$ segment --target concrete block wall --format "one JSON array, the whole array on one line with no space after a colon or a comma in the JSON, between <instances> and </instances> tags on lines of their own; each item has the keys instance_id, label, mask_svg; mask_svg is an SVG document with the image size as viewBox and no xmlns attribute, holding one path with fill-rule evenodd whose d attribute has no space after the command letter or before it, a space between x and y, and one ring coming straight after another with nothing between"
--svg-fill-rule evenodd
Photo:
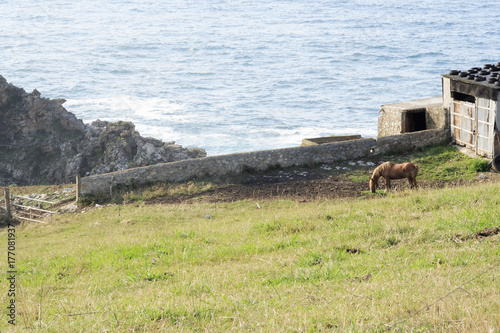
<instances>
[{"instance_id":1,"label":"concrete block wall","mask_svg":"<svg viewBox=\"0 0 500 333\"><path fill-rule=\"evenodd\" d=\"M427 129L448 129L448 131L450 127L449 118L449 109L441 105L439 106L431 106L426 109L427 113Z\"/></svg>"},{"instance_id":2,"label":"concrete block wall","mask_svg":"<svg viewBox=\"0 0 500 333\"><path fill-rule=\"evenodd\" d=\"M383 106L382 111L381 109L381 114L378 119L378 137L382 137L389 136L396 134L402 133L402 128L404 120L404 116L402 112L398 110L393 112L393 110Z\"/></svg>"},{"instance_id":3,"label":"concrete block wall","mask_svg":"<svg viewBox=\"0 0 500 333\"><path fill-rule=\"evenodd\" d=\"M425 126L427 130L432 129L440 129L449 128L448 114L448 110L443 107L443 100L441 96L438 97L428 98L392 104L382 105L381 114L378 120L378 137L390 136L407 132L413 132L414 130L407 128L409 125L408 121L412 121L407 117L416 112L425 112Z\"/></svg>"},{"instance_id":4,"label":"concrete block wall","mask_svg":"<svg viewBox=\"0 0 500 333\"><path fill-rule=\"evenodd\" d=\"M428 130L424 131L385 137L377 139L370 138L304 147L297 147L213 156L131 169L110 173L81 178L81 195L109 195L117 187L138 185L159 182L180 182L201 177L214 177L243 172L247 168L259 170L265 170L270 166L278 164L283 167L313 163L332 163L343 160L359 159L374 154L381 154L391 151L395 153L409 151L419 147L435 144L450 140L448 130Z\"/></svg>"}]
</instances>

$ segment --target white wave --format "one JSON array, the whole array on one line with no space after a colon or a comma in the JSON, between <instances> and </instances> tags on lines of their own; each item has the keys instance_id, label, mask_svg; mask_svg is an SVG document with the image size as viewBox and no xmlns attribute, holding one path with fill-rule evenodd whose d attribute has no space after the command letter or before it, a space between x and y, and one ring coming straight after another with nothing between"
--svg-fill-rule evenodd
<instances>
[{"instance_id":1,"label":"white wave","mask_svg":"<svg viewBox=\"0 0 500 333\"><path fill-rule=\"evenodd\" d=\"M92 99L68 99L64 106L70 111L78 115L82 115L85 121L93 120L94 115L103 120L103 113L107 118L125 120L124 117L133 120L165 120L179 122L187 121L192 117L182 112L185 108L184 104L164 98L142 98L134 96L121 95L120 96Z\"/></svg>"},{"instance_id":2,"label":"white wave","mask_svg":"<svg viewBox=\"0 0 500 333\"><path fill-rule=\"evenodd\" d=\"M161 140L165 142L177 141L183 138L183 135L172 127L168 126L156 126L148 125L141 123L136 124L136 129L142 136L147 137L152 137Z\"/></svg>"}]
</instances>

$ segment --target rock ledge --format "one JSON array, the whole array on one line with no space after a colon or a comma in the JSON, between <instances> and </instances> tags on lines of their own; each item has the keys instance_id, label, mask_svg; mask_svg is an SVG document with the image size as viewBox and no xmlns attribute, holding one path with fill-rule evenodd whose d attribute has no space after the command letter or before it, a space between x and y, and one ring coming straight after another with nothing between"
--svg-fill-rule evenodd
<instances>
[{"instance_id":1,"label":"rock ledge","mask_svg":"<svg viewBox=\"0 0 500 333\"><path fill-rule=\"evenodd\" d=\"M136 167L202 157L206 156L205 150L198 148L184 148L172 142L165 142L152 138L143 137L136 131L133 123L124 121L110 122L97 120L89 124L85 124L62 106L64 99L52 99L42 98L36 88L31 94L7 82L4 77L0 76L0 186L69 183L73 182L77 173L84 176L106 173Z\"/></svg>"}]
</instances>

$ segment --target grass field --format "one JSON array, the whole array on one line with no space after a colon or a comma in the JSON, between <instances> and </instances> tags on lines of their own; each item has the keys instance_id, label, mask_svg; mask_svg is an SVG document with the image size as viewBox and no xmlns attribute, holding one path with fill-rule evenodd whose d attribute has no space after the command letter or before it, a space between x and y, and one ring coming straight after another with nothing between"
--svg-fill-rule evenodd
<instances>
[{"instance_id":1,"label":"grass field","mask_svg":"<svg viewBox=\"0 0 500 333\"><path fill-rule=\"evenodd\" d=\"M0 322L0 332L223 332L227 331L294 332L500 332L500 233L485 237L477 236L480 230L500 226L500 183L493 183L423 191L403 191L360 199L319 201L303 203L280 200L256 202L248 201L221 204L147 205L140 203L104 206L82 213L54 216L48 225L26 224L16 227L15 235L16 275L16 326L9 325L7 314ZM9 289L7 259L2 260L1 304L6 315L10 297L6 294ZM3 229L0 238L5 250L8 246L7 229ZM431 163L421 156L420 164Z\"/></svg>"}]
</instances>

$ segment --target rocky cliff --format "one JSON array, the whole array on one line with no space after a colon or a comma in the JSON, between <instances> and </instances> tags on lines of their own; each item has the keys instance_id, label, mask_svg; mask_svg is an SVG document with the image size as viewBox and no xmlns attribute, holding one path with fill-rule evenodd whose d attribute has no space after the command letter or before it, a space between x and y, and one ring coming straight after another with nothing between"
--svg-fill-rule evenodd
<instances>
[{"instance_id":1,"label":"rocky cliff","mask_svg":"<svg viewBox=\"0 0 500 333\"><path fill-rule=\"evenodd\" d=\"M15 184L19 185L52 184L73 182L77 173L82 176L105 173L129 168L207 156L203 149L194 148L186 149L172 142L165 143L160 140L140 136L132 122L110 122L97 120L90 124L85 124L62 106L65 100L42 98L37 90L27 93L24 89L13 86L0 75L0 186Z\"/></svg>"}]
</instances>

